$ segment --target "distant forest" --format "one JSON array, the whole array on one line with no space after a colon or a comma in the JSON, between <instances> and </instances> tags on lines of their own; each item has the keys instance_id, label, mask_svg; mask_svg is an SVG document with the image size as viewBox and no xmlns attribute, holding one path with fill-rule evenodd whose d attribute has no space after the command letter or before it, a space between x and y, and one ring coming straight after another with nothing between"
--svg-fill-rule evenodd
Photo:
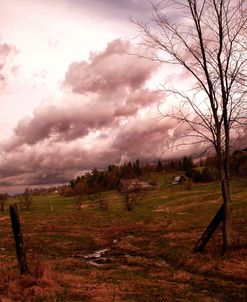
<instances>
[{"instance_id":1,"label":"distant forest","mask_svg":"<svg viewBox=\"0 0 247 302\"><path fill-rule=\"evenodd\" d=\"M103 170L95 168L90 172L88 172L71 180L69 184L57 187L43 188L28 188L33 195L43 195L55 192L63 196L77 196L88 195L106 191L119 188L118 187L120 179L144 178L149 177L154 173L168 173L173 172L179 175L185 175L186 177L194 182L209 182L217 180L218 178L216 166L216 160L214 156L210 156L197 160L192 160L192 157L185 156L184 158L163 161L159 160L155 163L141 163L139 159L133 162L129 161L120 166L116 165L109 165L107 169ZM242 150L233 152L231 160L231 170L232 176L236 176L243 177L247 176L247 148Z\"/></svg>"},{"instance_id":2,"label":"distant forest","mask_svg":"<svg viewBox=\"0 0 247 302\"><path fill-rule=\"evenodd\" d=\"M214 156L210 156L196 161L189 157L185 156L184 158L164 161L159 160L155 163L148 163L142 164L138 159L133 162L127 162L120 166L110 164L106 170L100 170L95 168L90 172L71 180L69 185L60 187L60 194L64 196L83 195L88 195L113 189L117 189L120 179L144 178L149 176L153 173L163 173L174 172L181 173L189 178L194 182L209 182L217 180L218 178L216 167L216 160ZM239 151L235 151L232 156L231 163L232 176L247 176L247 149Z\"/></svg>"}]
</instances>

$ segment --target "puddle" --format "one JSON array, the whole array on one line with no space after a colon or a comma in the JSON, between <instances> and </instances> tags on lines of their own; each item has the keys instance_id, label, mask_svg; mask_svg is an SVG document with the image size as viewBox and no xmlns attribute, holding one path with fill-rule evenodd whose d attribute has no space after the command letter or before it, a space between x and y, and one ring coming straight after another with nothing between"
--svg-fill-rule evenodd
<instances>
[{"instance_id":1,"label":"puddle","mask_svg":"<svg viewBox=\"0 0 247 302\"><path fill-rule=\"evenodd\" d=\"M91 254L89 254L85 256L84 255L84 259L89 259L87 260L93 259L97 259L102 257L106 252L110 250L109 248L104 248L106 249L102 249L95 252Z\"/></svg>"},{"instance_id":2,"label":"puddle","mask_svg":"<svg viewBox=\"0 0 247 302\"><path fill-rule=\"evenodd\" d=\"M89 254L85 255L73 255L74 258L77 258L82 259L88 263L89 264L96 267L103 267L108 264L110 264L116 261L125 263L125 265L127 260L127 265L134 265L130 263L135 263L136 259L136 257L142 257L144 256L142 255L136 254L132 255L131 253L125 253L120 251L116 251L113 246L112 248L108 247L108 248L101 249ZM162 267L166 269L171 269L171 268L170 264L162 257L157 258L159 259L153 259L144 257L146 260L153 261L153 265L155 266ZM140 265L139 260L136 264L137 266ZM112 250L113 254L109 253L108 252Z\"/></svg>"},{"instance_id":3,"label":"puddle","mask_svg":"<svg viewBox=\"0 0 247 302\"><path fill-rule=\"evenodd\" d=\"M107 248L105 249L103 249L95 252L91 254L89 254L85 256L84 255L84 259L91 261L94 261L98 259L99 261L99 259L103 259L106 257L103 257L107 251L111 250Z\"/></svg>"},{"instance_id":4,"label":"puddle","mask_svg":"<svg viewBox=\"0 0 247 302\"><path fill-rule=\"evenodd\" d=\"M98 267L99 266L103 266L101 265L107 264L112 262L112 258L106 256L107 251L111 250L108 248L104 248L106 249L102 249L95 252L87 255L83 257L89 264L93 265Z\"/></svg>"},{"instance_id":5,"label":"puddle","mask_svg":"<svg viewBox=\"0 0 247 302\"><path fill-rule=\"evenodd\" d=\"M94 261L88 261L89 264L93 266L100 267L101 267L105 264L100 263L102 264L100 264Z\"/></svg>"},{"instance_id":6,"label":"puddle","mask_svg":"<svg viewBox=\"0 0 247 302\"><path fill-rule=\"evenodd\" d=\"M125 263L129 261L135 261L136 257L140 257L138 258L145 256L142 254L138 254L134 252L133 255L130 251L126 253L126 252L119 250L114 245L106 248L101 249L89 254L85 255L78 254L71 257L76 258L82 259L88 263L89 264L96 267L101 267L114 262L119 260L121 264L122 260ZM161 266L166 268L170 268L170 266L168 262L162 257L158 258L160 259L150 259L148 260L154 261L154 265L156 265ZM116 243L119 241L115 239L112 243Z\"/></svg>"}]
</instances>

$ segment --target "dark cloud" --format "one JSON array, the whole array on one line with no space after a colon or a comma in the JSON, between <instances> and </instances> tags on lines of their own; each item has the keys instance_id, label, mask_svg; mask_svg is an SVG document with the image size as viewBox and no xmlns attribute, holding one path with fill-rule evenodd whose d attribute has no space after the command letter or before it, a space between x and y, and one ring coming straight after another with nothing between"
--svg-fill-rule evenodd
<instances>
[{"instance_id":1,"label":"dark cloud","mask_svg":"<svg viewBox=\"0 0 247 302\"><path fill-rule=\"evenodd\" d=\"M133 160L137 158L145 160L150 160L155 158L159 158L162 156L163 150L166 145L166 140L170 137L169 130L173 129L175 126L174 122L166 120L159 121L152 119L141 119L135 120L125 126L118 134L115 139L113 143L114 148L125 153L127 157Z\"/></svg>"},{"instance_id":2,"label":"dark cloud","mask_svg":"<svg viewBox=\"0 0 247 302\"><path fill-rule=\"evenodd\" d=\"M147 84L158 67L155 63L143 60L127 53L139 51L128 42L120 40L114 40L102 52L92 53L88 61L75 62L70 65L66 74L64 86L71 88L71 92L66 92L66 97L57 104L45 103L35 110L32 117L26 117L19 122L15 128L12 137L0 145L1 156L0 167L0 186L5 187L14 183L19 187L23 186L64 183L88 170L95 167L104 168L111 164L119 164L125 156L131 160L138 158L145 160L158 157L162 154L163 139L174 125L166 122L153 120L149 116L145 118L146 111L156 108L163 97L163 92L148 89Z\"/></svg>"},{"instance_id":3,"label":"dark cloud","mask_svg":"<svg viewBox=\"0 0 247 302\"><path fill-rule=\"evenodd\" d=\"M166 146L166 141L171 138L170 130L173 130L176 126L174 122L164 119L158 121L149 117L131 117L129 121L118 128L114 127L108 129L95 139L91 139L88 144L87 138L68 142L44 140L37 143L31 147L26 144L18 148L10 150L9 152L2 152L2 157L0 163L0 187L4 188L8 191L15 190L29 186L50 185L68 183L70 180L95 167L100 168L106 168L110 164L119 164L130 160L134 161L138 158L143 162L152 160L156 160L162 156ZM176 154L184 155L187 151L180 151L176 150ZM15 188L11 187L15 184Z\"/></svg>"},{"instance_id":4,"label":"dark cloud","mask_svg":"<svg viewBox=\"0 0 247 302\"><path fill-rule=\"evenodd\" d=\"M95 166L102 168L108 165L111 161L115 162L119 161L119 154L117 154L116 150L109 149L105 149L86 150L83 146L83 144L67 145L59 143L55 143L51 145L47 141L30 148L24 146L13 152L6 153L3 160L0 163L0 186L3 187L12 186L13 183L16 186L27 186L42 185L61 184L66 183L73 178L83 173L83 171L91 170Z\"/></svg>"},{"instance_id":5,"label":"dark cloud","mask_svg":"<svg viewBox=\"0 0 247 302\"><path fill-rule=\"evenodd\" d=\"M157 69L158 65L153 62L143 59L139 59L134 55L129 54L141 53L138 49L133 47L128 41L116 40L108 44L107 48L103 52L97 53L92 53L89 59L89 62L83 61L74 63L70 65L67 74L66 72L65 84L70 86L75 93L85 94L89 92L109 94L116 91L122 90L126 91L128 89L132 91L142 87L145 83Z\"/></svg>"},{"instance_id":6,"label":"dark cloud","mask_svg":"<svg viewBox=\"0 0 247 302\"><path fill-rule=\"evenodd\" d=\"M111 129L111 136L107 138L103 137L91 142L89 148L85 148L85 141L81 141L66 143L44 141L35 145L31 148L26 145L10 152L6 152L2 157L0 164L0 186L3 187L11 186L13 183L17 186L23 187L27 186L59 184L65 183L84 172L95 167L100 168L105 168L110 164L118 164L125 158L129 160L136 160L136 158L143 160L150 160L161 156L162 150L164 143L164 137L168 135L168 130L175 125L163 121L159 121L141 118L137 120L133 118L131 122L119 128Z\"/></svg>"},{"instance_id":7,"label":"dark cloud","mask_svg":"<svg viewBox=\"0 0 247 302\"><path fill-rule=\"evenodd\" d=\"M58 106L52 105L42 106L35 110L33 117L22 119L14 130L14 135L9 140L4 142L1 146L7 151L8 151L26 144L31 146L48 139L50 142L63 141L70 141L88 135L89 131L93 131L109 124L112 120L112 114L111 110L103 110L99 111L95 110L95 106L92 104L79 104L72 103L62 106Z\"/></svg>"},{"instance_id":8,"label":"dark cloud","mask_svg":"<svg viewBox=\"0 0 247 302\"><path fill-rule=\"evenodd\" d=\"M146 83L157 69L157 65L152 62L141 60L134 56L125 53L133 48L130 43L122 40L115 40L107 46L105 50L99 53L95 53L91 54L89 62L84 61L71 64L66 75L65 84L70 86L72 90L72 95L68 94L68 98L58 105L54 105L46 104L41 106L34 111L33 117L26 117L19 122L14 130L14 135L7 141L2 144L3 148L8 151L26 144L31 146L45 140L53 141L71 141L86 136L93 131L101 130L105 128L117 127L123 118L128 118L137 114L139 110L159 102L164 95L159 91L152 91L146 87Z\"/></svg>"}]
</instances>

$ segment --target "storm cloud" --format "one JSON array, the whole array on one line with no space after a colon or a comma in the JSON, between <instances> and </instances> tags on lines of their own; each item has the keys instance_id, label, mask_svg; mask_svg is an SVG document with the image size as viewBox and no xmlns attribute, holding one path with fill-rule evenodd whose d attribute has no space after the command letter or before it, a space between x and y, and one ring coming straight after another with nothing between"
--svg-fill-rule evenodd
<instances>
[{"instance_id":1,"label":"storm cloud","mask_svg":"<svg viewBox=\"0 0 247 302\"><path fill-rule=\"evenodd\" d=\"M70 141L88 135L89 131L94 129L98 129L110 122L112 118L111 112L102 110L101 112L93 111L92 104L79 105L74 103L62 106L52 105L42 106L35 110L33 117L26 117L20 121L14 131L14 135L9 140L4 142L1 146L7 151L9 151L19 147L25 144L32 146L44 140L55 141Z\"/></svg>"},{"instance_id":2,"label":"storm cloud","mask_svg":"<svg viewBox=\"0 0 247 302\"><path fill-rule=\"evenodd\" d=\"M128 41L116 40L108 44L105 50L99 53L92 53L88 62L84 61L70 65L66 74L64 85L70 89L72 93L68 93L62 102L58 105L48 103L42 105L35 110L32 117L27 117L21 120L15 128L13 136L1 145L7 152L24 144L30 145L34 145L44 140L68 142L88 135L90 132L112 127L117 127L121 124L122 120L136 115L138 111L153 104L158 104L163 97L163 93L157 90L151 90L146 87L146 83L157 69L158 66L152 62L141 60L134 56L127 53L127 51L136 50Z\"/></svg>"},{"instance_id":3,"label":"storm cloud","mask_svg":"<svg viewBox=\"0 0 247 302\"><path fill-rule=\"evenodd\" d=\"M97 53L91 53L89 60L89 62L83 61L71 64L66 75L65 83L72 87L73 92L85 94L89 92L102 93L111 93L114 91L130 89L131 90L141 89L145 83L151 76L154 71L158 68L157 64L151 61L137 58L134 54L140 53L140 51L137 47L133 47L128 41L124 41L119 39L109 43L107 47L103 52Z\"/></svg>"},{"instance_id":4,"label":"storm cloud","mask_svg":"<svg viewBox=\"0 0 247 302\"><path fill-rule=\"evenodd\" d=\"M169 136L168 131L174 127L174 124L163 120L162 121L150 120L144 118L132 119L129 123L119 128L111 128L102 135L88 144L87 138L67 143L57 141L52 143L48 140L43 141L32 146L24 145L9 152L2 153L2 159L0 163L0 186L10 186L14 184L21 187L42 185L61 184L68 182L73 178L94 167L101 168L105 168L110 164L119 164L129 160L135 160L138 158L143 161L159 158L162 154L162 150L165 138Z\"/></svg>"},{"instance_id":5,"label":"storm cloud","mask_svg":"<svg viewBox=\"0 0 247 302\"><path fill-rule=\"evenodd\" d=\"M126 41L116 40L107 45L103 51L91 53L88 61L72 62L68 68L63 84L63 99L56 103L51 100L44 103L34 110L33 115L20 120L14 129L11 137L0 145L1 152L0 171L1 181L0 185L4 188L13 184L20 187L66 183L71 179L95 167L104 168L111 164L118 164L126 160L147 160L156 159L161 156L165 138L169 137L169 131L176 126L173 122L165 120L159 121L153 117L157 116L158 105L165 100L163 92L149 89L148 83L159 68L154 62L146 61L129 54L140 50Z\"/></svg>"}]
</instances>

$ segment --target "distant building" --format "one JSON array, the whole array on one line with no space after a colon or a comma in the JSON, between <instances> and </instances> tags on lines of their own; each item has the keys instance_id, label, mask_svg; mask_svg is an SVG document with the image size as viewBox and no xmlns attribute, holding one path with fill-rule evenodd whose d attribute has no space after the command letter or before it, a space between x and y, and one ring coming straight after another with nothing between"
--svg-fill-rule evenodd
<instances>
[{"instance_id":1,"label":"distant building","mask_svg":"<svg viewBox=\"0 0 247 302\"><path fill-rule=\"evenodd\" d=\"M137 192L142 191L149 190L153 189L153 186L152 186L146 182L138 180L139 179L121 179L119 182L118 187L119 191L123 193Z\"/></svg>"},{"instance_id":2,"label":"distant building","mask_svg":"<svg viewBox=\"0 0 247 302\"><path fill-rule=\"evenodd\" d=\"M180 176L177 176L173 179L172 184L175 185L185 183L188 181L188 178L184 175Z\"/></svg>"}]
</instances>

